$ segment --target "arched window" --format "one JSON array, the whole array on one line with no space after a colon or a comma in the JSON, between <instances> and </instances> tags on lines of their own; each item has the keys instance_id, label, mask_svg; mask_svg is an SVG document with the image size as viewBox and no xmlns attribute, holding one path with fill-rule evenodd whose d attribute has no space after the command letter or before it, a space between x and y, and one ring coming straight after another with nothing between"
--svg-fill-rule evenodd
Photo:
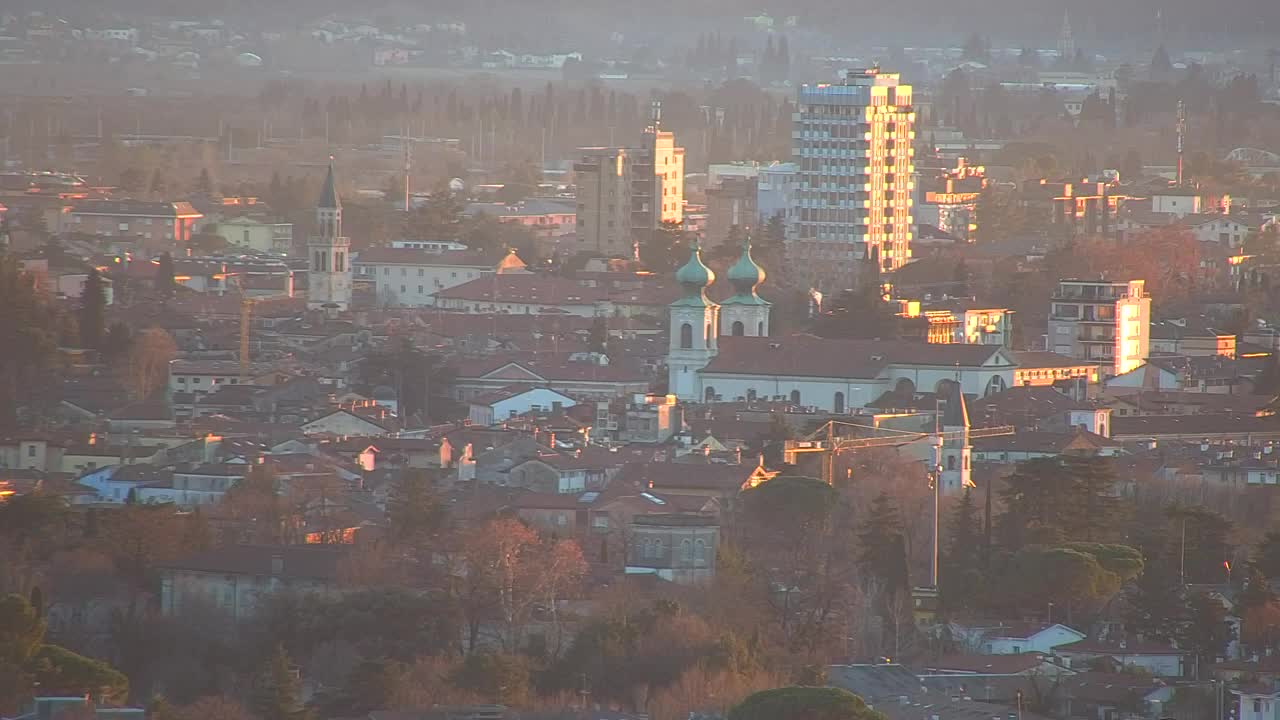
<instances>
[{"instance_id":1,"label":"arched window","mask_svg":"<svg viewBox=\"0 0 1280 720\"><path fill-rule=\"evenodd\" d=\"M790 400L792 404L799 404L801 400L801 394L799 390L793 390L790 394Z\"/></svg>"},{"instance_id":2,"label":"arched window","mask_svg":"<svg viewBox=\"0 0 1280 720\"><path fill-rule=\"evenodd\" d=\"M845 411L845 396L843 392L837 392L834 394L833 407L833 412L837 414L843 414Z\"/></svg>"},{"instance_id":3,"label":"arched window","mask_svg":"<svg viewBox=\"0 0 1280 720\"><path fill-rule=\"evenodd\" d=\"M712 327L711 323L707 323L705 327L705 332L704 337L705 347L710 347L712 342Z\"/></svg>"},{"instance_id":4,"label":"arched window","mask_svg":"<svg viewBox=\"0 0 1280 720\"><path fill-rule=\"evenodd\" d=\"M681 541L681 557L687 562L692 562L694 558L693 545L689 539L685 539Z\"/></svg>"},{"instance_id":5,"label":"arched window","mask_svg":"<svg viewBox=\"0 0 1280 720\"><path fill-rule=\"evenodd\" d=\"M1002 392L1006 389L1006 384L1003 378L999 375L995 375L990 380L987 386L985 394L987 396L997 393Z\"/></svg>"},{"instance_id":6,"label":"arched window","mask_svg":"<svg viewBox=\"0 0 1280 720\"><path fill-rule=\"evenodd\" d=\"M764 322L760 321L758 324L757 336L761 337L765 337Z\"/></svg>"},{"instance_id":7,"label":"arched window","mask_svg":"<svg viewBox=\"0 0 1280 720\"><path fill-rule=\"evenodd\" d=\"M704 395L705 402L713 402L715 399L715 391L714 387L710 387L705 388Z\"/></svg>"},{"instance_id":8,"label":"arched window","mask_svg":"<svg viewBox=\"0 0 1280 720\"><path fill-rule=\"evenodd\" d=\"M680 334L680 349L692 349L692 327L690 323L685 323L681 325Z\"/></svg>"},{"instance_id":9,"label":"arched window","mask_svg":"<svg viewBox=\"0 0 1280 720\"><path fill-rule=\"evenodd\" d=\"M947 456L947 471L954 471L956 468L956 461L955 456Z\"/></svg>"},{"instance_id":10,"label":"arched window","mask_svg":"<svg viewBox=\"0 0 1280 720\"><path fill-rule=\"evenodd\" d=\"M662 539L660 538L654 540L654 553L653 557L656 559L663 559L664 553L664 547Z\"/></svg>"},{"instance_id":11,"label":"arched window","mask_svg":"<svg viewBox=\"0 0 1280 720\"><path fill-rule=\"evenodd\" d=\"M734 321L731 327L731 336L743 336L745 333L745 329L744 325L742 321Z\"/></svg>"},{"instance_id":12,"label":"arched window","mask_svg":"<svg viewBox=\"0 0 1280 720\"><path fill-rule=\"evenodd\" d=\"M706 563L707 559L707 546L705 541L701 539L695 540L695 551L694 558L695 562L701 564Z\"/></svg>"}]
</instances>

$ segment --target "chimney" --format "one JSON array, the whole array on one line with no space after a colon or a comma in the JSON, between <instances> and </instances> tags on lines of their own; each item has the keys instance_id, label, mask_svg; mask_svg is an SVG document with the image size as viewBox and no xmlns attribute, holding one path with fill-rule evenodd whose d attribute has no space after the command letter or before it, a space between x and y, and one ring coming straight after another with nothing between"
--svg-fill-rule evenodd
<instances>
[{"instance_id":1,"label":"chimney","mask_svg":"<svg viewBox=\"0 0 1280 720\"><path fill-rule=\"evenodd\" d=\"M97 432L91 432L88 437L88 446L92 446L96 445L97 436Z\"/></svg>"},{"instance_id":2,"label":"chimney","mask_svg":"<svg viewBox=\"0 0 1280 720\"><path fill-rule=\"evenodd\" d=\"M271 556L271 572L272 576L279 576L283 574L284 570L284 559L281 552L274 552Z\"/></svg>"},{"instance_id":3,"label":"chimney","mask_svg":"<svg viewBox=\"0 0 1280 720\"><path fill-rule=\"evenodd\" d=\"M448 468L452 466L453 462L453 447L447 438L443 438L439 448L439 464L441 468Z\"/></svg>"}]
</instances>

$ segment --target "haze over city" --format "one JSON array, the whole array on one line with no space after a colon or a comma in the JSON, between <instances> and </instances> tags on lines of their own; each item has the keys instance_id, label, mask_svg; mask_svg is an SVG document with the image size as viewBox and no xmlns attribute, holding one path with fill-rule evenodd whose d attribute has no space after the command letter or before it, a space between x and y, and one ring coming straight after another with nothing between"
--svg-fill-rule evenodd
<instances>
[{"instance_id":1,"label":"haze over city","mask_svg":"<svg viewBox=\"0 0 1280 720\"><path fill-rule=\"evenodd\" d=\"M0 720L1280 720L1280 4L1270 0L1028 0L573 2L557 0L341 4L332 0L8 0L0 15Z\"/></svg>"}]
</instances>

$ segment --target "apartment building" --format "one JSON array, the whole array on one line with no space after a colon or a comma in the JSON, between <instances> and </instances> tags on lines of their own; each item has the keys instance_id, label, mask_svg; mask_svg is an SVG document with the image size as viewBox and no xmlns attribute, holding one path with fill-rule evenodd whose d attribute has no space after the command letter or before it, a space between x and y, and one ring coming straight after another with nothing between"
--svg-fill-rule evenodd
<instances>
[{"instance_id":1,"label":"apartment building","mask_svg":"<svg viewBox=\"0 0 1280 720\"><path fill-rule=\"evenodd\" d=\"M579 250L593 252L606 256L630 256L643 233L651 231L666 223L681 224L684 219L684 148L677 146L673 132L661 130L659 115L655 111L655 119L643 133L640 147L583 148L581 158L573 167L578 188L576 214L577 244Z\"/></svg>"},{"instance_id":2,"label":"apartment building","mask_svg":"<svg viewBox=\"0 0 1280 720\"><path fill-rule=\"evenodd\" d=\"M872 257L887 271L895 270L911 261L914 120L911 86L900 83L898 74L872 69L849 70L841 83L802 85L798 93L797 110L793 116L793 158L800 168L796 193L797 210L791 254L804 280L824 291L850 288L860 262Z\"/></svg>"},{"instance_id":3,"label":"apartment building","mask_svg":"<svg viewBox=\"0 0 1280 720\"><path fill-rule=\"evenodd\" d=\"M1143 280L1118 281L1069 279L1060 281L1052 297L1047 332L1046 349L1064 356L1100 363L1112 376L1126 373L1145 363L1150 352L1151 300L1145 293Z\"/></svg>"},{"instance_id":4,"label":"apartment building","mask_svg":"<svg viewBox=\"0 0 1280 720\"><path fill-rule=\"evenodd\" d=\"M153 202L133 200L84 200L73 205L69 213L67 230L88 234L112 236L139 236L154 242L171 242L184 243L189 241L197 223L203 216L188 202Z\"/></svg>"}]
</instances>

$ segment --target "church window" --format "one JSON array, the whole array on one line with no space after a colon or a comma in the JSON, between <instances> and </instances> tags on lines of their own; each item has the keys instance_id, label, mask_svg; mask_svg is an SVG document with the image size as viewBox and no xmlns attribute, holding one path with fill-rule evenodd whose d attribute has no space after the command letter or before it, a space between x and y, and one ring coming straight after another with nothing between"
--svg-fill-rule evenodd
<instances>
[{"instance_id":1,"label":"church window","mask_svg":"<svg viewBox=\"0 0 1280 720\"><path fill-rule=\"evenodd\" d=\"M845 411L845 396L843 392L837 392L834 394L833 405L833 411L837 414L843 414Z\"/></svg>"},{"instance_id":2,"label":"church window","mask_svg":"<svg viewBox=\"0 0 1280 720\"><path fill-rule=\"evenodd\" d=\"M701 539L697 539L694 544L695 549L694 560L700 564L706 563L707 559L707 545L705 541Z\"/></svg>"},{"instance_id":3,"label":"church window","mask_svg":"<svg viewBox=\"0 0 1280 720\"><path fill-rule=\"evenodd\" d=\"M690 562L694 559L692 542L688 539L681 540L681 551L682 557L686 562Z\"/></svg>"},{"instance_id":4,"label":"church window","mask_svg":"<svg viewBox=\"0 0 1280 720\"><path fill-rule=\"evenodd\" d=\"M714 387L707 387L704 393L706 403L707 402L713 402L715 399L715 391Z\"/></svg>"},{"instance_id":5,"label":"church window","mask_svg":"<svg viewBox=\"0 0 1280 720\"><path fill-rule=\"evenodd\" d=\"M690 323L685 323L681 326L680 335L680 349L692 349L692 327Z\"/></svg>"},{"instance_id":6,"label":"church window","mask_svg":"<svg viewBox=\"0 0 1280 720\"><path fill-rule=\"evenodd\" d=\"M790 394L790 399L791 403L795 404L799 404L801 401L801 394L799 390L793 390Z\"/></svg>"},{"instance_id":7,"label":"church window","mask_svg":"<svg viewBox=\"0 0 1280 720\"><path fill-rule=\"evenodd\" d=\"M745 334L745 330L743 322L739 321L734 321L732 325L731 334L734 336L742 336Z\"/></svg>"},{"instance_id":8,"label":"church window","mask_svg":"<svg viewBox=\"0 0 1280 720\"><path fill-rule=\"evenodd\" d=\"M707 323L705 327L704 340L704 347L708 347L711 345L712 335L712 327L711 323Z\"/></svg>"},{"instance_id":9,"label":"church window","mask_svg":"<svg viewBox=\"0 0 1280 720\"><path fill-rule=\"evenodd\" d=\"M765 336L764 324L763 320L758 323L757 336L761 337Z\"/></svg>"},{"instance_id":10,"label":"church window","mask_svg":"<svg viewBox=\"0 0 1280 720\"><path fill-rule=\"evenodd\" d=\"M954 471L956 468L955 456L949 456L947 459L947 471Z\"/></svg>"},{"instance_id":11,"label":"church window","mask_svg":"<svg viewBox=\"0 0 1280 720\"><path fill-rule=\"evenodd\" d=\"M757 398L757 394L755 389L748 389L746 395L747 401L755 401Z\"/></svg>"}]
</instances>

